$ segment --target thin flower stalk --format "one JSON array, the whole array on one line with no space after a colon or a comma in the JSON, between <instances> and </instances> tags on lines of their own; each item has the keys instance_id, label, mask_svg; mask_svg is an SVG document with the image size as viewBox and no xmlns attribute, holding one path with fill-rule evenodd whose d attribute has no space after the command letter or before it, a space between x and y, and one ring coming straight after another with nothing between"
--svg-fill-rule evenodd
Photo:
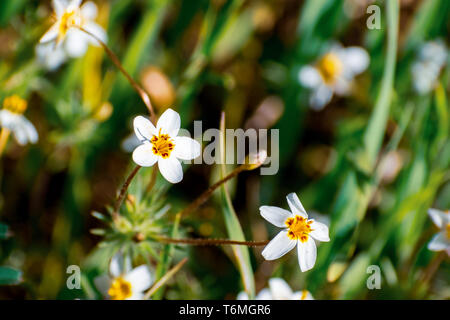
<instances>
[{"instance_id":1,"label":"thin flower stalk","mask_svg":"<svg viewBox=\"0 0 450 320\"><path fill-rule=\"evenodd\" d=\"M175 244L180 244L200 246L209 246L232 245L241 245L251 247L256 247L268 245L269 241L240 241L224 239L176 239L165 237L161 237L159 236L154 238L162 243Z\"/></svg>"},{"instance_id":2,"label":"thin flower stalk","mask_svg":"<svg viewBox=\"0 0 450 320\"><path fill-rule=\"evenodd\" d=\"M116 54L100 39L92 33L81 27L77 26L79 29L95 39L95 40L99 42L111 60L127 79L138 94L146 106L150 114L151 119L153 123L156 123L156 115L148 93L133 79L129 73L125 70Z\"/></svg>"}]
</instances>

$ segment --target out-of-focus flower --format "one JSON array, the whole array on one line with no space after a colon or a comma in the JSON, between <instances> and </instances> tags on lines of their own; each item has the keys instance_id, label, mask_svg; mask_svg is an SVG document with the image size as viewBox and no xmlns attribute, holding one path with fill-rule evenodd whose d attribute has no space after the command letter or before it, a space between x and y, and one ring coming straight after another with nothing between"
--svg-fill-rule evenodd
<instances>
[{"instance_id":1,"label":"out-of-focus flower","mask_svg":"<svg viewBox=\"0 0 450 320\"><path fill-rule=\"evenodd\" d=\"M190 160L194 159L200 155L200 144L192 138L187 137L177 136L179 131L181 122L179 114L173 110L169 108L162 114L157 123L156 127L146 118L139 116L134 119L134 127L135 133L142 144L135 149L132 156L135 163L146 168L152 166L157 162L160 171L166 180L172 183L177 183L181 181L183 177L183 172L180 160Z\"/></svg>"},{"instance_id":2,"label":"out-of-focus flower","mask_svg":"<svg viewBox=\"0 0 450 320\"><path fill-rule=\"evenodd\" d=\"M149 94L152 102L157 106L159 110L163 110L169 107L174 103L176 96L175 90L169 78L158 67L153 66L149 66L144 69L141 75L141 82L144 88Z\"/></svg>"},{"instance_id":3,"label":"out-of-focus flower","mask_svg":"<svg viewBox=\"0 0 450 320\"><path fill-rule=\"evenodd\" d=\"M357 47L352 47L344 48L337 43L332 49L321 57L315 64L302 67L299 72L298 77L300 84L308 88L312 89L312 93L310 97L310 106L315 110L321 110L330 102L334 93L343 96L349 94L354 77L366 70L370 62L370 58L368 54L363 48Z\"/></svg>"},{"instance_id":4,"label":"out-of-focus flower","mask_svg":"<svg viewBox=\"0 0 450 320\"><path fill-rule=\"evenodd\" d=\"M61 46L57 46L55 47L53 43L41 43L36 46L36 55L39 62L42 65L49 71L53 71L59 68L62 64L66 62L68 57L63 47Z\"/></svg>"},{"instance_id":5,"label":"out-of-focus flower","mask_svg":"<svg viewBox=\"0 0 450 320\"><path fill-rule=\"evenodd\" d=\"M256 295L255 299L258 300L314 300L314 299L310 292L306 290L299 291L293 292L289 285L281 278L273 278L269 280L269 288L264 288ZM237 300L249 300L248 294L244 292L240 292L237 297Z\"/></svg>"},{"instance_id":6,"label":"out-of-focus flower","mask_svg":"<svg viewBox=\"0 0 450 320\"><path fill-rule=\"evenodd\" d=\"M448 55L448 51L445 43L441 40L436 40L425 43L420 49L417 56L417 60L413 64L411 70L414 89L420 94L425 94L431 91L435 86L442 68L446 63Z\"/></svg>"},{"instance_id":7,"label":"out-of-focus flower","mask_svg":"<svg viewBox=\"0 0 450 320\"><path fill-rule=\"evenodd\" d=\"M446 251L450 257L450 210L444 211L446 212L435 209L428 209L428 213L433 222L441 231L437 234L436 234L428 245L428 249L434 251Z\"/></svg>"},{"instance_id":8,"label":"out-of-focus flower","mask_svg":"<svg viewBox=\"0 0 450 320\"><path fill-rule=\"evenodd\" d=\"M62 45L66 54L70 57L79 57L85 54L90 43L97 46L99 45L96 39L79 29L79 27L94 35L102 41L106 43L107 35L103 28L93 21L97 15L97 6L92 2L86 2L80 7L82 0L73 0L69 1L63 0L53 0L53 5L55 12L57 21L51 27L40 39L40 43L50 43L54 46Z\"/></svg>"},{"instance_id":9,"label":"out-of-focus flower","mask_svg":"<svg viewBox=\"0 0 450 320\"><path fill-rule=\"evenodd\" d=\"M295 193L291 193L286 197L291 211L272 206L264 206L260 207L260 213L264 219L276 226L284 229L277 234L269 243L262 252L263 257L267 260L274 260L283 256L297 246L299 264L302 272L312 269L316 260L317 250L315 240L326 242L330 241L328 227L324 224L309 218L299 199Z\"/></svg>"},{"instance_id":10,"label":"out-of-focus flower","mask_svg":"<svg viewBox=\"0 0 450 320\"><path fill-rule=\"evenodd\" d=\"M117 253L111 260L109 270L110 275L103 275L94 279L94 282L97 288L104 296L106 298L113 300L141 300L144 296L144 291L148 289L153 282L153 277L149 269L146 265L142 265L133 269L131 267L131 261L120 253Z\"/></svg>"},{"instance_id":11,"label":"out-of-focus flower","mask_svg":"<svg viewBox=\"0 0 450 320\"><path fill-rule=\"evenodd\" d=\"M38 134L34 126L23 114L27 108L27 103L28 102L16 95L14 95L4 99L3 104L3 109L0 110L0 125L1 127L10 131L13 133L17 141L21 145L25 145L28 143L36 143L38 140Z\"/></svg>"}]
</instances>

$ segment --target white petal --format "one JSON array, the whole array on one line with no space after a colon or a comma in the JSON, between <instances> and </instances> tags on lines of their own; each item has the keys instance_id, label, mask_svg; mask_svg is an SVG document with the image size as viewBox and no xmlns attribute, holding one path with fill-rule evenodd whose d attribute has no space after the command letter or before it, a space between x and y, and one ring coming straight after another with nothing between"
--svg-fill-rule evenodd
<instances>
[{"instance_id":1,"label":"white petal","mask_svg":"<svg viewBox=\"0 0 450 320\"><path fill-rule=\"evenodd\" d=\"M112 280L111 279L110 277L106 275L101 275L103 276L99 276L94 279L94 283L99 292L105 297L108 297L108 291L111 285Z\"/></svg>"},{"instance_id":2,"label":"white petal","mask_svg":"<svg viewBox=\"0 0 450 320\"><path fill-rule=\"evenodd\" d=\"M320 74L317 69L313 67L308 65L301 68L298 75L298 79L301 85L308 88L315 88L319 86L319 85L323 83L322 76L321 78Z\"/></svg>"},{"instance_id":3,"label":"white petal","mask_svg":"<svg viewBox=\"0 0 450 320\"><path fill-rule=\"evenodd\" d=\"M285 228L286 226L285 221L289 218L293 217L292 213L286 210L273 206L261 206L260 209L260 213L263 218L274 225L278 227L280 227Z\"/></svg>"},{"instance_id":4,"label":"white petal","mask_svg":"<svg viewBox=\"0 0 450 320\"><path fill-rule=\"evenodd\" d=\"M443 211L431 208L428 211L428 213L433 222L438 228L442 228L447 218L446 217L447 214L444 212Z\"/></svg>"},{"instance_id":5,"label":"white petal","mask_svg":"<svg viewBox=\"0 0 450 320\"><path fill-rule=\"evenodd\" d=\"M313 268L316 260L317 252L316 246L314 241L310 236L306 242L302 242L298 239L298 257L300 268L302 272L305 272Z\"/></svg>"},{"instance_id":6,"label":"white petal","mask_svg":"<svg viewBox=\"0 0 450 320\"><path fill-rule=\"evenodd\" d=\"M86 34L80 30L74 28L70 28L66 33L66 37L64 43L65 49L68 55L73 58L77 58L83 56L86 52L88 48L89 39L87 34Z\"/></svg>"},{"instance_id":7,"label":"white petal","mask_svg":"<svg viewBox=\"0 0 450 320\"><path fill-rule=\"evenodd\" d=\"M256 295L255 299L258 300L273 300L273 298L269 289L268 288L264 288Z\"/></svg>"},{"instance_id":8,"label":"white petal","mask_svg":"<svg viewBox=\"0 0 450 320\"><path fill-rule=\"evenodd\" d=\"M291 299L293 292L289 286L286 282L286 281L280 278L273 278L269 280L269 286L274 300L287 300Z\"/></svg>"},{"instance_id":9,"label":"white petal","mask_svg":"<svg viewBox=\"0 0 450 320\"><path fill-rule=\"evenodd\" d=\"M58 23L54 23L49 29L40 39L39 41L40 43L44 43L52 41L56 39L58 35L59 24Z\"/></svg>"},{"instance_id":10,"label":"white petal","mask_svg":"<svg viewBox=\"0 0 450 320\"><path fill-rule=\"evenodd\" d=\"M61 17L64 13L66 6L67 8L67 3L66 1L58 0L53 0L52 3L52 5L55 11L57 17Z\"/></svg>"},{"instance_id":11,"label":"white petal","mask_svg":"<svg viewBox=\"0 0 450 320\"><path fill-rule=\"evenodd\" d=\"M294 248L297 242L295 240L291 240L288 236L288 233L285 229L276 235L269 243L262 252L263 257L267 260L275 260L281 257L290 251Z\"/></svg>"},{"instance_id":12,"label":"white petal","mask_svg":"<svg viewBox=\"0 0 450 320\"><path fill-rule=\"evenodd\" d=\"M91 33L101 41L105 43L107 42L107 35L105 31L101 26L94 22L87 22L84 26L85 30ZM100 46L100 43L94 38L95 37L89 36L88 41L89 39L89 42L93 44L93 45Z\"/></svg>"},{"instance_id":13,"label":"white petal","mask_svg":"<svg viewBox=\"0 0 450 320\"><path fill-rule=\"evenodd\" d=\"M135 134L140 141L150 140L153 136L158 134L155 127L154 126L151 121L146 118L142 116L136 116L133 122Z\"/></svg>"},{"instance_id":14,"label":"white petal","mask_svg":"<svg viewBox=\"0 0 450 320\"><path fill-rule=\"evenodd\" d=\"M124 258L123 254L121 252L117 252L112 258L110 262L109 268L110 274L114 277L118 277L122 275L122 274L126 274L130 269L131 271L131 262L129 258Z\"/></svg>"},{"instance_id":15,"label":"white petal","mask_svg":"<svg viewBox=\"0 0 450 320\"><path fill-rule=\"evenodd\" d=\"M171 183L176 183L180 182L183 178L183 172L181 164L177 158L172 156L168 157L170 158L164 159L160 156L158 162L159 169L164 178Z\"/></svg>"},{"instance_id":16,"label":"white petal","mask_svg":"<svg viewBox=\"0 0 450 320\"><path fill-rule=\"evenodd\" d=\"M153 282L153 278L151 273L149 269L146 265L142 265L140 266L135 268L125 276L125 280L129 281L131 283L132 287L133 293L136 291L141 292L149 288Z\"/></svg>"},{"instance_id":17,"label":"white petal","mask_svg":"<svg viewBox=\"0 0 450 320\"><path fill-rule=\"evenodd\" d=\"M324 242L326 242L330 241L329 234L329 230L327 226L325 224L312 220L311 226L312 232L311 230L310 234L314 239Z\"/></svg>"},{"instance_id":18,"label":"white petal","mask_svg":"<svg viewBox=\"0 0 450 320\"><path fill-rule=\"evenodd\" d=\"M248 295L245 291L242 291L237 295L236 300L249 300L249 296Z\"/></svg>"},{"instance_id":19,"label":"white petal","mask_svg":"<svg viewBox=\"0 0 450 320\"><path fill-rule=\"evenodd\" d=\"M23 118L23 127L25 132L27 136L27 140L31 143L33 144L37 142L38 140L38 134L33 124L24 117Z\"/></svg>"},{"instance_id":20,"label":"white petal","mask_svg":"<svg viewBox=\"0 0 450 320\"><path fill-rule=\"evenodd\" d=\"M325 85L321 85L315 89L311 95L310 100L310 106L313 110L318 111L322 110L331 100L333 95L333 90L329 87Z\"/></svg>"},{"instance_id":21,"label":"white petal","mask_svg":"<svg viewBox=\"0 0 450 320\"><path fill-rule=\"evenodd\" d=\"M95 3L91 1L87 1L89 2L85 2L81 7L81 13L84 19L92 20L96 18L98 13L98 11L97 7Z\"/></svg>"},{"instance_id":22,"label":"white petal","mask_svg":"<svg viewBox=\"0 0 450 320\"><path fill-rule=\"evenodd\" d=\"M135 291L137 292L133 292L132 296L126 299L127 300L143 300L144 296L144 293L143 292Z\"/></svg>"},{"instance_id":23,"label":"white petal","mask_svg":"<svg viewBox=\"0 0 450 320\"><path fill-rule=\"evenodd\" d=\"M191 138L187 137L175 137L174 139L175 145L175 149L174 147L173 154L178 158L184 160L189 160L197 158L200 154L201 148L199 143L195 140Z\"/></svg>"},{"instance_id":24,"label":"white petal","mask_svg":"<svg viewBox=\"0 0 450 320\"><path fill-rule=\"evenodd\" d=\"M345 49L344 61L343 62L345 67L352 71L353 74L356 75L366 70L369 65L370 59L369 55L365 49L358 47L349 47Z\"/></svg>"},{"instance_id":25,"label":"white petal","mask_svg":"<svg viewBox=\"0 0 450 320\"><path fill-rule=\"evenodd\" d=\"M428 249L434 251L439 251L446 250L450 245L449 241L446 238L446 236L445 231L443 231L434 236L432 240L430 241L428 245Z\"/></svg>"},{"instance_id":26,"label":"white petal","mask_svg":"<svg viewBox=\"0 0 450 320\"><path fill-rule=\"evenodd\" d=\"M179 114L175 111L169 108L161 115L157 123L157 126L158 132L161 128L161 132L169 134L170 137L176 137L180 128L181 122L181 120Z\"/></svg>"},{"instance_id":27,"label":"white petal","mask_svg":"<svg viewBox=\"0 0 450 320\"><path fill-rule=\"evenodd\" d=\"M28 143L28 139L27 132L25 126L22 122L18 121L19 122L16 122L14 127L12 131L18 143L23 146L27 144Z\"/></svg>"},{"instance_id":28,"label":"white petal","mask_svg":"<svg viewBox=\"0 0 450 320\"><path fill-rule=\"evenodd\" d=\"M83 0L71 0L69 3L68 8L74 9L75 8L79 8L82 1Z\"/></svg>"},{"instance_id":29,"label":"white petal","mask_svg":"<svg viewBox=\"0 0 450 320\"><path fill-rule=\"evenodd\" d=\"M298 197L295 193L292 193L288 194L286 198L287 198L288 204L290 208L292 213L295 215L299 215L305 218L309 217L308 216L305 209L303 207Z\"/></svg>"},{"instance_id":30,"label":"white petal","mask_svg":"<svg viewBox=\"0 0 450 320\"><path fill-rule=\"evenodd\" d=\"M152 166L157 162L158 158L158 156L153 153L151 144L149 143L145 143L137 147L133 152L132 157L134 162L140 166L144 167L148 167Z\"/></svg>"}]
</instances>

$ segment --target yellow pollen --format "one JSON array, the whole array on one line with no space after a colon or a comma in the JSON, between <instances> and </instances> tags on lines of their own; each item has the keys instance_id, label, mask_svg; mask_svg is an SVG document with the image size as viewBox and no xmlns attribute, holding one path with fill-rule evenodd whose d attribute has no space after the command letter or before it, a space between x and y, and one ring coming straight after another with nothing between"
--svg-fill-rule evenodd
<instances>
[{"instance_id":1,"label":"yellow pollen","mask_svg":"<svg viewBox=\"0 0 450 320\"><path fill-rule=\"evenodd\" d=\"M113 281L109 290L108 289L108 293L112 300L126 300L126 299L131 297L132 295L132 288L131 283L127 281L121 277L116 277Z\"/></svg>"},{"instance_id":2,"label":"yellow pollen","mask_svg":"<svg viewBox=\"0 0 450 320\"><path fill-rule=\"evenodd\" d=\"M323 56L319 61L317 67L323 79L326 84L333 84L341 73L343 68L343 64L336 54L332 53L328 53Z\"/></svg>"},{"instance_id":3,"label":"yellow pollen","mask_svg":"<svg viewBox=\"0 0 450 320\"><path fill-rule=\"evenodd\" d=\"M4 99L3 103L3 107L4 109L16 114L22 114L26 111L27 107L27 101L21 98L17 95L13 95Z\"/></svg>"},{"instance_id":4,"label":"yellow pollen","mask_svg":"<svg viewBox=\"0 0 450 320\"><path fill-rule=\"evenodd\" d=\"M292 240L299 240L302 242L306 242L308 239L309 233L314 230L311 229L312 220L308 220L298 215L297 215L293 218L288 218L285 223L288 228L288 237Z\"/></svg>"},{"instance_id":5,"label":"yellow pollen","mask_svg":"<svg viewBox=\"0 0 450 320\"><path fill-rule=\"evenodd\" d=\"M72 27L77 26L81 26L81 16L77 11L73 10L65 12L61 18L59 26L59 32L57 40L57 42L61 41L65 36L68 30Z\"/></svg>"},{"instance_id":6,"label":"yellow pollen","mask_svg":"<svg viewBox=\"0 0 450 320\"><path fill-rule=\"evenodd\" d=\"M152 150L154 154L160 156L165 159L169 157L175 146L173 139L172 140L168 134L161 134L161 130L160 129L158 136L154 135L150 141L152 144Z\"/></svg>"},{"instance_id":7,"label":"yellow pollen","mask_svg":"<svg viewBox=\"0 0 450 320\"><path fill-rule=\"evenodd\" d=\"M450 240L450 223L447 223L446 228L446 236L447 240Z\"/></svg>"},{"instance_id":8,"label":"yellow pollen","mask_svg":"<svg viewBox=\"0 0 450 320\"><path fill-rule=\"evenodd\" d=\"M300 300L305 300L307 297L308 291L307 290L303 290L302 293Z\"/></svg>"}]
</instances>

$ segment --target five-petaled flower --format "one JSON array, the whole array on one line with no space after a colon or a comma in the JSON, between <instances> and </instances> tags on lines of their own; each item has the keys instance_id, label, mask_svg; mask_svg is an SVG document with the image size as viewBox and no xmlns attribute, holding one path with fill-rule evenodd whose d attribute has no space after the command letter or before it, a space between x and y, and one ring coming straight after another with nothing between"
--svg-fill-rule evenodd
<instances>
[{"instance_id":1,"label":"five-petaled flower","mask_svg":"<svg viewBox=\"0 0 450 320\"><path fill-rule=\"evenodd\" d=\"M446 212L435 209L431 209L427 210L430 217L436 226L440 229L439 233L435 235L428 245L428 249L434 251L446 251L450 257L450 210L444 211Z\"/></svg>"},{"instance_id":2,"label":"five-petaled flower","mask_svg":"<svg viewBox=\"0 0 450 320\"><path fill-rule=\"evenodd\" d=\"M368 54L363 48L357 47L352 47L344 48L337 43L330 51L325 54L313 65L308 65L301 68L298 75L299 82L305 87L312 89L313 91L310 97L310 105L313 110L322 110L331 100L334 93L343 96L349 94L354 77L366 70L369 64L370 58Z\"/></svg>"},{"instance_id":3,"label":"five-petaled flower","mask_svg":"<svg viewBox=\"0 0 450 320\"><path fill-rule=\"evenodd\" d=\"M144 291L148 289L153 282L153 277L149 269L146 265L142 265L133 269L131 267L131 262L129 258L125 258L121 253L117 253L111 260L109 268L110 275L103 275L93 279L98 290L107 298L113 300L142 300L144 296Z\"/></svg>"},{"instance_id":4,"label":"five-petaled flower","mask_svg":"<svg viewBox=\"0 0 450 320\"><path fill-rule=\"evenodd\" d=\"M141 166L146 167L153 166L157 161L160 172L166 180L172 183L177 183L181 181L183 177L183 172L180 160L190 160L194 159L200 155L200 144L192 138L187 137L177 136L180 128L180 117L178 113L171 109L167 109L158 120L156 128L149 120L141 116L134 118L134 126L135 134L142 144L135 149L132 156L135 163Z\"/></svg>"},{"instance_id":5,"label":"five-petaled flower","mask_svg":"<svg viewBox=\"0 0 450 320\"><path fill-rule=\"evenodd\" d=\"M4 129L11 131L14 135L17 141L20 145L24 145L28 143L36 143L38 139L38 134L34 126L23 114L27 108L27 103L28 102L16 95L12 95L4 99L3 104L3 109L0 110L0 126Z\"/></svg>"},{"instance_id":6,"label":"five-petaled flower","mask_svg":"<svg viewBox=\"0 0 450 320\"><path fill-rule=\"evenodd\" d=\"M93 21L97 15L97 6L92 2L87 2L80 7L82 0L53 0L53 5L56 15L57 20L41 38L39 43L46 44L52 43L58 45L63 43L66 53L72 57L80 57L85 53L90 43L98 46L99 44L95 38L84 32L80 29L86 30L105 43L107 37L103 28Z\"/></svg>"},{"instance_id":7,"label":"five-petaled flower","mask_svg":"<svg viewBox=\"0 0 450 320\"><path fill-rule=\"evenodd\" d=\"M315 240L326 242L330 240L328 227L324 224L309 218L299 199L295 193L291 193L286 197L291 211L272 206L264 206L260 207L260 213L266 220L276 226L284 229L277 234L269 243L262 252L263 257L267 260L273 260L278 259L297 246L299 264L302 272L310 270L315 264L317 252Z\"/></svg>"},{"instance_id":8,"label":"five-petaled flower","mask_svg":"<svg viewBox=\"0 0 450 320\"><path fill-rule=\"evenodd\" d=\"M255 299L258 300L314 300L314 299L310 292L306 290L299 291L293 292L289 285L281 278L271 278L269 281L269 288L264 288L256 295ZM249 300L248 294L244 292L240 292L237 297L238 300Z\"/></svg>"}]
</instances>

